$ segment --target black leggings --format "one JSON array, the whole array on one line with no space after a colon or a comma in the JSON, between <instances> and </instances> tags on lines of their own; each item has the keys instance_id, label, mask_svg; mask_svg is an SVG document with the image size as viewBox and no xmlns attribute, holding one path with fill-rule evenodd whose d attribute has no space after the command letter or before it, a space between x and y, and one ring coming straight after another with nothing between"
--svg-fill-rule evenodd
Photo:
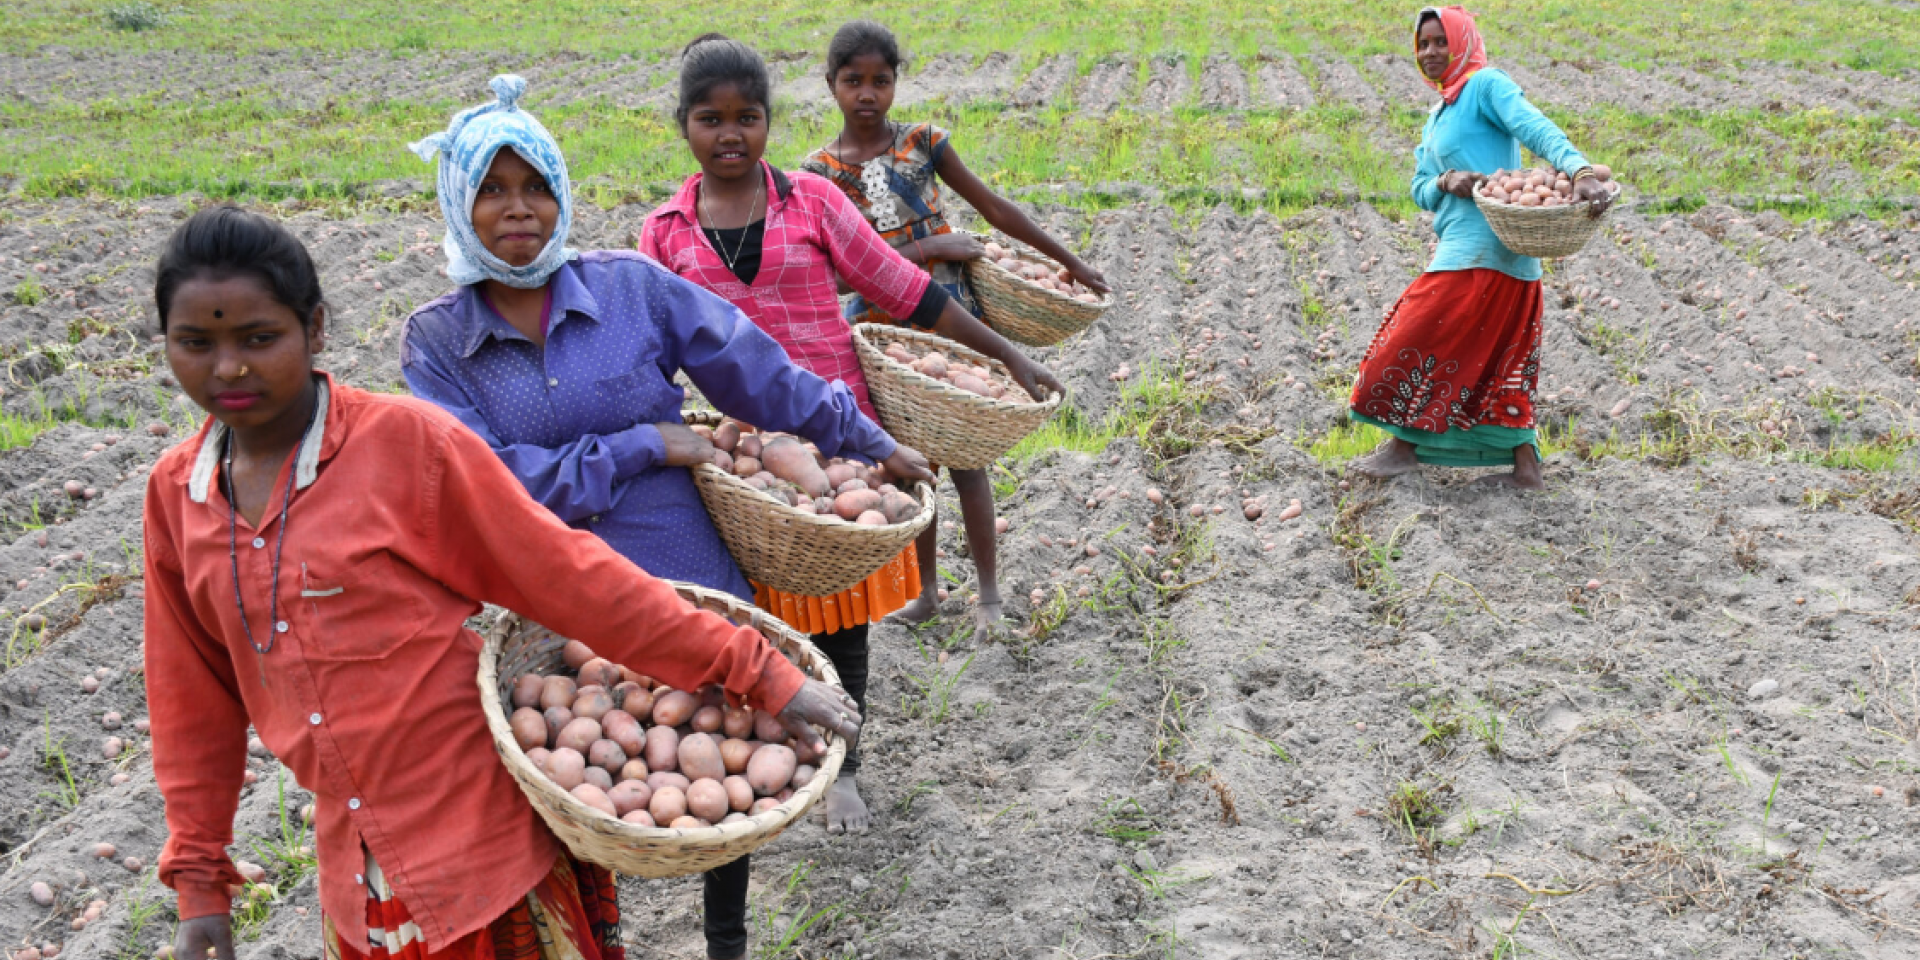
<instances>
[{"instance_id":1,"label":"black leggings","mask_svg":"<svg viewBox=\"0 0 1920 960\"><path fill-rule=\"evenodd\" d=\"M745 956L748 940L746 924L750 857L743 857L704 874L704 926L709 957L730 959ZM858 625L832 633L812 635L810 639L834 664L844 687L865 715L868 668L868 625ZM853 776L859 768L859 758L856 750L849 750L841 771L842 776Z\"/></svg>"}]
</instances>

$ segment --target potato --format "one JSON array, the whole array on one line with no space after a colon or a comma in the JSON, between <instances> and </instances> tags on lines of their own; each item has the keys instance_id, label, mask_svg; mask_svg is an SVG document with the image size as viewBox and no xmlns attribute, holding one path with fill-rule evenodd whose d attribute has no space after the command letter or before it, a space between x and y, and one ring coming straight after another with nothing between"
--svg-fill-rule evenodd
<instances>
[{"instance_id":1,"label":"potato","mask_svg":"<svg viewBox=\"0 0 1920 960\"><path fill-rule=\"evenodd\" d=\"M747 818L742 812L729 812L725 817L718 821L718 825L724 825L736 822L744 822Z\"/></svg>"},{"instance_id":2,"label":"potato","mask_svg":"<svg viewBox=\"0 0 1920 960\"><path fill-rule=\"evenodd\" d=\"M735 475L744 478L750 478L762 472L761 461L755 457L741 456L736 458L733 469Z\"/></svg>"},{"instance_id":3,"label":"potato","mask_svg":"<svg viewBox=\"0 0 1920 960\"><path fill-rule=\"evenodd\" d=\"M733 739L744 739L753 733L753 707L728 707L720 720L720 730Z\"/></svg>"},{"instance_id":4,"label":"potato","mask_svg":"<svg viewBox=\"0 0 1920 960\"><path fill-rule=\"evenodd\" d=\"M753 788L743 775L729 775L721 781L731 810L744 811L750 808L755 798Z\"/></svg>"},{"instance_id":5,"label":"potato","mask_svg":"<svg viewBox=\"0 0 1920 960\"><path fill-rule=\"evenodd\" d=\"M721 707L710 705L705 705L696 710L689 723L696 732L708 734L718 732L722 727L724 712Z\"/></svg>"},{"instance_id":6,"label":"potato","mask_svg":"<svg viewBox=\"0 0 1920 960\"><path fill-rule=\"evenodd\" d=\"M602 733L603 737L614 742L630 757L638 756L644 751L645 739L644 729L640 722L631 715L622 710L614 710L601 717Z\"/></svg>"},{"instance_id":7,"label":"potato","mask_svg":"<svg viewBox=\"0 0 1920 960\"><path fill-rule=\"evenodd\" d=\"M760 458L764 444L764 440L761 436L751 433L744 433L733 451L737 457Z\"/></svg>"},{"instance_id":8,"label":"potato","mask_svg":"<svg viewBox=\"0 0 1920 960\"><path fill-rule=\"evenodd\" d=\"M560 732L574 719L570 709L563 707L554 707L543 711L543 717L548 729L547 741L546 745L550 749L556 746Z\"/></svg>"},{"instance_id":9,"label":"potato","mask_svg":"<svg viewBox=\"0 0 1920 960\"><path fill-rule=\"evenodd\" d=\"M797 762L803 764L816 764L825 756L824 751L816 751L803 740L795 738L789 744L795 755Z\"/></svg>"},{"instance_id":10,"label":"potato","mask_svg":"<svg viewBox=\"0 0 1920 960\"><path fill-rule=\"evenodd\" d=\"M830 486L836 490L850 481L856 479L853 465L846 463L835 463L829 465L824 471Z\"/></svg>"},{"instance_id":11,"label":"potato","mask_svg":"<svg viewBox=\"0 0 1920 960\"><path fill-rule=\"evenodd\" d=\"M711 442L713 435L713 428L703 424L689 425L689 430L698 436Z\"/></svg>"},{"instance_id":12,"label":"potato","mask_svg":"<svg viewBox=\"0 0 1920 960\"><path fill-rule=\"evenodd\" d=\"M598 721L582 717L571 721L562 729L556 741L558 747L572 749L584 755L590 748L594 742L603 739L602 728Z\"/></svg>"},{"instance_id":13,"label":"potato","mask_svg":"<svg viewBox=\"0 0 1920 960\"><path fill-rule=\"evenodd\" d=\"M517 743L523 751L546 745L548 733L546 722L541 713L531 707L521 707L513 712L508 721Z\"/></svg>"},{"instance_id":14,"label":"potato","mask_svg":"<svg viewBox=\"0 0 1920 960\"><path fill-rule=\"evenodd\" d=\"M745 777L759 795L771 795L786 787L790 780L797 764L794 753L790 748L777 744L770 744L755 752L750 760Z\"/></svg>"},{"instance_id":15,"label":"potato","mask_svg":"<svg viewBox=\"0 0 1920 960\"><path fill-rule=\"evenodd\" d=\"M636 757L628 760L621 770L617 779L621 781L634 780L644 781L650 774L644 760Z\"/></svg>"},{"instance_id":16,"label":"potato","mask_svg":"<svg viewBox=\"0 0 1920 960\"><path fill-rule=\"evenodd\" d=\"M768 742L775 742L785 739L788 735L785 727L774 713L756 711L754 722L754 735L756 739Z\"/></svg>"},{"instance_id":17,"label":"potato","mask_svg":"<svg viewBox=\"0 0 1920 960\"><path fill-rule=\"evenodd\" d=\"M510 698L511 705L517 709L537 706L545 683L545 677L533 674L526 674L516 679Z\"/></svg>"},{"instance_id":18,"label":"potato","mask_svg":"<svg viewBox=\"0 0 1920 960\"><path fill-rule=\"evenodd\" d=\"M845 494L851 492L870 489L869 485L863 480L859 478L850 478L834 490L835 495Z\"/></svg>"},{"instance_id":19,"label":"potato","mask_svg":"<svg viewBox=\"0 0 1920 960\"><path fill-rule=\"evenodd\" d=\"M775 809L779 806L780 801L768 797L755 800L749 811L749 816L756 816L760 814Z\"/></svg>"},{"instance_id":20,"label":"potato","mask_svg":"<svg viewBox=\"0 0 1920 960\"><path fill-rule=\"evenodd\" d=\"M712 443L720 450L731 453L736 449L741 433L739 424L731 421L725 421L713 431Z\"/></svg>"},{"instance_id":21,"label":"potato","mask_svg":"<svg viewBox=\"0 0 1920 960\"><path fill-rule=\"evenodd\" d=\"M699 705L698 700L691 694L685 691L673 690L655 698L652 713L652 719L655 724L670 727L676 727L688 721Z\"/></svg>"},{"instance_id":22,"label":"potato","mask_svg":"<svg viewBox=\"0 0 1920 960\"><path fill-rule=\"evenodd\" d=\"M624 780L606 794L614 806L618 816L623 817L636 810L645 811L653 792L644 782L637 780Z\"/></svg>"},{"instance_id":23,"label":"potato","mask_svg":"<svg viewBox=\"0 0 1920 960\"><path fill-rule=\"evenodd\" d=\"M766 443L759 457L768 470L780 478L796 485L810 497L826 495L832 488L827 475L819 466L810 452L795 439L782 437Z\"/></svg>"},{"instance_id":24,"label":"potato","mask_svg":"<svg viewBox=\"0 0 1920 960\"><path fill-rule=\"evenodd\" d=\"M698 829L712 826L708 822L692 815L685 815L674 820L669 827L673 829Z\"/></svg>"},{"instance_id":25,"label":"potato","mask_svg":"<svg viewBox=\"0 0 1920 960\"><path fill-rule=\"evenodd\" d=\"M713 454L712 461L713 465L724 472L732 473L736 462L730 453L716 449Z\"/></svg>"},{"instance_id":26,"label":"potato","mask_svg":"<svg viewBox=\"0 0 1920 960\"><path fill-rule=\"evenodd\" d=\"M690 785L690 779L679 773L670 771L656 771L648 774L645 781L648 786L655 791L668 787L674 787L684 792Z\"/></svg>"},{"instance_id":27,"label":"potato","mask_svg":"<svg viewBox=\"0 0 1920 960\"><path fill-rule=\"evenodd\" d=\"M683 791L675 787L665 787L655 791L649 799L647 810L657 823L670 823L686 814L686 797Z\"/></svg>"},{"instance_id":28,"label":"potato","mask_svg":"<svg viewBox=\"0 0 1920 960\"><path fill-rule=\"evenodd\" d=\"M865 511L855 518L854 522L859 525L879 527L889 525L885 514L875 509Z\"/></svg>"},{"instance_id":29,"label":"potato","mask_svg":"<svg viewBox=\"0 0 1920 960\"><path fill-rule=\"evenodd\" d=\"M680 771L693 780L707 779L718 780L727 775L717 742L707 732L697 732L680 741L678 749L678 762Z\"/></svg>"},{"instance_id":30,"label":"potato","mask_svg":"<svg viewBox=\"0 0 1920 960\"><path fill-rule=\"evenodd\" d=\"M547 775L553 782L564 790L570 791L583 782L586 763L584 756L577 751L567 748L560 748L552 751L547 759L546 766Z\"/></svg>"},{"instance_id":31,"label":"potato","mask_svg":"<svg viewBox=\"0 0 1920 960\"><path fill-rule=\"evenodd\" d=\"M579 670L578 682L580 686L596 685L606 690L610 690L622 681L619 669L609 661L597 657L585 664Z\"/></svg>"},{"instance_id":32,"label":"potato","mask_svg":"<svg viewBox=\"0 0 1920 960\"><path fill-rule=\"evenodd\" d=\"M586 663L596 656L590 648L582 642L577 640L569 640L564 646L562 652L562 659L568 668L577 671Z\"/></svg>"},{"instance_id":33,"label":"potato","mask_svg":"<svg viewBox=\"0 0 1920 960\"><path fill-rule=\"evenodd\" d=\"M948 365L944 355L936 351L923 356L916 365L920 372L928 376L936 378L944 378L948 372Z\"/></svg>"},{"instance_id":34,"label":"potato","mask_svg":"<svg viewBox=\"0 0 1920 960\"><path fill-rule=\"evenodd\" d=\"M920 512L921 504L911 496L898 490L894 490L882 494L879 509L890 523L899 523L911 520Z\"/></svg>"},{"instance_id":35,"label":"potato","mask_svg":"<svg viewBox=\"0 0 1920 960\"><path fill-rule=\"evenodd\" d=\"M988 383L977 376L969 373L957 373L949 376L949 382L958 389L983 397L990 396L990 391Z\"/></svg>"},{"instance_id":36,"label":"potato","mask_svg":"<svg viewBox=\"0 0 1920 960\"><path fill-rule=\"evenodd\" d=\"M844 493L835 498L834 505L835 514L844 520L854 521L862 514L877 509L882 503L882 496L873 490L858 489Z\"/></svg>"},{"instance_id":37,"label":"potato","mask_svg":"<svg viewBox=\"0 0 1920 960\"><path fill-rule=\"evenodd\" d=\"M616 707L639 719L650 718L654 700L653 693L643 685L635 681L625 681L615 687L611 693Z\"/></svg>"},{"instance_id":38,"label":"potato","mask_svg":"<svg viewBox=\"0 0 1920 960\"><path fill-rule=\"evenodd\" d=\"M589 764L607 771L609 775L618 775L629 759L627 754L619 744L609 739L603 739L593 742L586 755Z\"/></svg>"},{"instance_id":39,"label":"potato","mask_svg":"<svg viewBox=\"0 0 1920 960\"><path fill-rule=\"evenodd\" d=\"M730 803L728 792L719 781L711 779L696 779L686 791L686 802L688 811L693 815L710 822L718 820L728 812Z\"/></svg>"},{"instance_id":40,"label":"potato","mask_svg":"<svg viewBox=\"0 0 1920 960\"><path fill-rule=\"evenodd\" d=\"M614 784L612 777L604 768L589 765L584 768L583 779L585 783L599 787L603 791L611 789Z\"/></svg>"},{"instance_id":41,"label":"potato","mask_svg":"<svg viewBox=\"0 0 1920 960\"><path fill-rule=\"evenodd\" d=\"M649 812L645 810L633 810L619 818L624 822L637 826L654 829L657 825Z\"/></svg>"},{"instance_id":42,"label":"potato","mask_svg":"<svg viewBox=\"0 0 1920 960\"><path fill-rule=\"evenodd\" d=\"M792 798L796 791L790 787L788 787L773 795L774 799L782 803L786 802Z\"/></svg>"},{"instance_id":43,"label":"potato","mask_svg":"<svg viewBox=\"0 0 1920 960\"><path fill-rule=\"evenodd\" d=\"M589 719L597 721L614 709L613 700L604 687L596 685L581 688L571 708L576 717Z\"/></svg>"},{"instance_id":44,"label":"potato","mask_svg":"<svg viewBox=\"0 0 1920 960\"><path fill-rule=\"evenodd\" d=\"M591 784L581 784L570 791L574 797L595 810L604 814L609 817L619 817L616 807L609 798L607 792L598 787Z\"/></svg>"},{"instance_id":45,"label":"potato","mask_svg":"<svg viewBox=\"0 0 1920 960\"><path fill-rule=\"evenodd\" d=\"M655 771L671 771L677 769L678 761L679 734L673 727L662 725L647 729L644 750L644 757L650 770Z\"/></svg>"},{"instance_id":46,"label":"potato","mask_svg":"<svg viewBox=\"0 0 1920 960\"><path fill-rule=\"evenodd\" d=\"M546 765L551 753L549 749L543 746L536 746L526 751L527 760L544 774L548 771Z\"/></svg>"},{"instance_id":47,"label":"potato","mask_svg":"<svg viewBox=\"0 0 1920 960\"><path fill-rule=\"evenodd\" d=\"M725 771L729 774L738 774L744 772L754 750L753 746L743 739L730 738L723 741L719 746L719 752Z\"/></svg>"},{"instance_id":48,"label":"potato","mask_svg":"<svg viewBox=\"0 0 1920 960\"><path fill-rule=\"evenodd\" d=\"M1602 164L1592 164L1591 167L1594 177L1598 180L1603 182L1610 181L1613 175L1609 166Z\"/></svg>"},{"instance_id":49,"label":"potato","mask_svg":"<svg viewBox=\"0 0 1920 960\"><path fill-rule=\"evenodd\" d=\"M791 781L791 785L795 790L804 789L813 779L817 773L817 768L807 764L801 764L795 768Z\"/></svg>"},{"instance_id":50,"label":"potato","mask_svg":"<svg viewBox=\"0 0 1920 960\"><path fill-rule=\"evenodd\" d=\"M814 511L817 515L830 516L834 515L834 499L830 497L821 497L814 500Z\"/></svg>"},{"instance_id":51,"label":"potato","mask_svg":"<svg viewBox=\"0 0 1920 960\"><path fill-rule=\"evenodd\" d=\"M578 687L572 678L555 676L546 678L538 705L543 709L558 707L570 707L576 697Z\"/></svg>"}]
</instances>

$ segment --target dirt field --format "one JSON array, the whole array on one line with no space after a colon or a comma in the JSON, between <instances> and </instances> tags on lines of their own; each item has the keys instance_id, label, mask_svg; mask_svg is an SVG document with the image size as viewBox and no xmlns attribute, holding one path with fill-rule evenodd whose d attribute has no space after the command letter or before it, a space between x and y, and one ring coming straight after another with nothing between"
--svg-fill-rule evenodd
<instances>
[{"instance_id":1,"label":"dirt field","mask_svg":"<svg viewBox=\"0 0 1920 960\"><path fill-rule=\"evenodd\" d=\"M946 616L928 629L878 628L865 784L879 824L864 838L828 838L817 815L776 842L755 865L756 957L961 958L1234 957L1910 958L1920 954L1920 335L1916 217L1795 221L1715 203L1686 214L1624 209L1582 254L1550 268L1541 404L1550 454L1544 495L1491 491L1439 470L1382 484L1341 479L1345 385L1385 310L1425 262L1432 234L1423 221L1360 203L1275 215L1139 203L1116 209L1037 208L1125 292L1120 305L1067 347L1039 352L1072 388L1081 426L1059 444L1005 461L1003 587L1027 634L991 643L963 631L971 565L957 561ZM0 688L0 948L59 943L62 958L150 957L170 936L173 902L152 871L165 829L142 734L140 506L148 466L198 420L152 344L151 261L193 199L45 199L0 200L0 352L8 361L0 407L32 440L0 452L0 630L8 636ZM1250 71L1230 58L1187 73L1117 60L1086 72L988 59L927 64L921 81L1030 106L1071 92L1081 107L1279 109L1339 96L1369 116L1422 93L1391 60L1311 65L1275 54ZM325 212L282 208L317 257L337 319L325 365L357 386L398 391L397 333L408 308L443 292L437 215ZM1920 82L1830 69L1821 84L1759 68L1727 81L1677 68L1643 72L1521 61L1515 70L1545 101L1772 102L1845 111L1912 111ZM245 911L243 958L317 957L318 906L296 814L307 795L261 756L236 823L236 856L268 866L278 896ZM159 73L196 90L253 83L324 101L343 70L316 57L169 63L165 54L48 54L0 57L0 84L20 98L101 96ZM697 880L625 883L633 957L701 956ZM468 92L492 69L452 61L397 71L360 63L352 90L368 98L407 85ZM646 205L579 210L576 247L628 246ZM660 63L544 64L551 77L641 92ZM96 898L105 910L82 930L73 923Z\"/></svg>"}]
</instances>

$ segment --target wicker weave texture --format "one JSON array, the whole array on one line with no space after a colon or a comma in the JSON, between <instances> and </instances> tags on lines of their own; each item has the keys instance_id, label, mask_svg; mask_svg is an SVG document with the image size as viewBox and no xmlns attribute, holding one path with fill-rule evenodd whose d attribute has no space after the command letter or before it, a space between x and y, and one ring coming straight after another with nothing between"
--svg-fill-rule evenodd
<instances>
[{"instance_id":1,"label":"wicker weave texture","mask_svg":"<svg viewBox=\"0 0 1920 960\"><path fill-rule=\"evenodd\" d=\"M1042 402L1019 402L981 397L920 373L884 355L886 344L897 340L918 352L936 348L975 365L990 367L997 376L1012 380L1005 366L963 346L935 335L881 324L860 324L854 329L854 344L868 382L869 394L885 428L895 439L920 451L932 461L953 469L980 469L990 465L1054 414L1062 398L1057 394Z\"/></svg>"},{"instance_id":2,"label":"wicker weave texture","mask_svg":"<svg viewBox=\"0 0 1920 960\"><path fill-rule=\"evenodd\" d=\"M1099 303L1089 304L1064 294L1038 286L1006 270L988 258L982 257L967 261L966 269L986 321L998 332L1009 339L1022 344L1041 347L1054 345L1086 329L1112 305L1112 295L1103 295ZM1059 270L1057 264L1031 251L1016 248L1014 256ZM1008 246L1010 241L995 240Z\"/></svg>"},{"instance_id":3,"label":"wicker weave texture","mask_svg":"<svg viewBox=\"0 0 1920 960\"><path fill-rule=\"evenodd\" d=\"M691 468L694 483L715 526L735 562L751 580L783 592L803 596L828 597L858 585L901 554L933 520L932 490L920 482L910 492L923 506L911 520L879 527L857 525L834 517L803 513L778 501L734 475L708 463ZM682 418L689 424L717 425L724 417L711 411L685 411Z\"/></svg>"},{"instance_id":4,"label":"wicker weave texture","mask_svg":"<svg viewBox=\"0 0 1920 960\"><path fill-rule=\"evenodd\" d=\"M1500 202L1486 198L1483 184L1475 188L1475 205L1484 215L1497 238L1513 253L1540 258L1562 258L1578 253L1587 243L1607 217L1607 212L1598 217L1589 216L1589 207L1584 204L1550 207L1525 207Z\"/></svg>"},{"instance_id":5,"label":"wicker weave texture","mask_svg":"<svg viewBox=\"0 0 1920 960\"><path fill-rule=\"evenodd\" d=\"M846 742L828 735L829 750L811 781L780 806L738 822L705 828L646 828L620 821L585 805L538 771L520 748L509 726L507 708L514 679L526 673L552 674L562 671L561 650L566 640L509 612L502 612L489 629L479 662L478 692L497 751L533 807L574 856L622 874L648 878L664 878L697 874L740 858L777 837L821 799L836 778L846 754ZM677 582L672 585L689 602L758 631L812 677L832 684L840 681L830 661L803 636L774 617L727 594Z\"/></svg>"}]
</instances>

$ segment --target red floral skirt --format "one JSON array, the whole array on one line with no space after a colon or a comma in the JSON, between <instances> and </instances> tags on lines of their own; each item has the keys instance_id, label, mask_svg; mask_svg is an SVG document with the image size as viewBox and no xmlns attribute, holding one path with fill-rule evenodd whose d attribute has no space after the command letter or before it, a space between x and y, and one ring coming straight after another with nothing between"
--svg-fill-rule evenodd
<instances>
[{"instance_id":1,"label":"red floral skirt","mask_svg":"<svg viewBox=\"0 0 1920 960\"><path fill-rule=\"evenodd\" d=\"M1437 434L1486 426L1530 430L1535 426L1532 398L1537 386L1543 305L1540 282L1519 280L1493 269L1429 272L1416 279L1389 312L1360 365L1350 402L1351 411L1380 424Z\"/></svg>"},{"instance_id":2,"label":"red floral skirt","mask_svg":"<svg viewBox=\"0 0 1920 960\"><path fill-rule=\"evenodd\" d=\"M430 952L407 907L396 898L370 855L366 860L368 944L343 944L330 920L322 918L324 960L625 960L626 952L620 938L620 914L614 875L601 866L578 862L563 852L550 874L526 894L523 900L484 929L469 934L439 952Z\"/></svg>"}]
</instances>

